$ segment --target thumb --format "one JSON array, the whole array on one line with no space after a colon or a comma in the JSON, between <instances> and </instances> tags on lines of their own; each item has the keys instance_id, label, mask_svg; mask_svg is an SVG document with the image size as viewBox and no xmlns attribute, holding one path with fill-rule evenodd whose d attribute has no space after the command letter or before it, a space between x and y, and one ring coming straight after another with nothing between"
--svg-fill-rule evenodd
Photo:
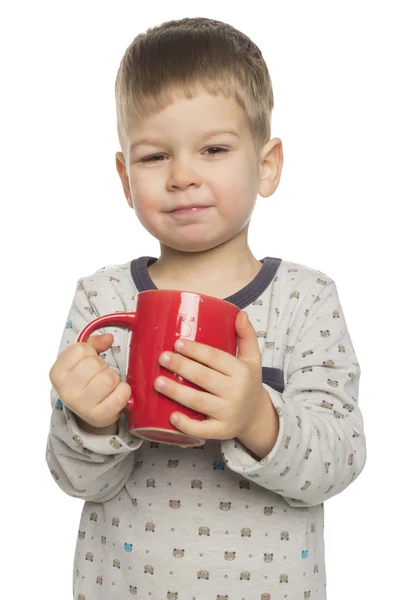
<instances>
[{"instance_id":1,"label":"thumb","mask_svg":"<svg viewBox=\"0 0 400 600\"><path fill-rule=\"evenodd\" d=\"M238 336L238 351L237 358L244 360L255 360L259 361L261 356L255 331L247 315L246 311L240 311L237 316L236 321L236 329Z\"/></svg>"},{"instance_id":2,"label":"thumb","mask_svg":"<svg viewBox=\"0 0 400 600\"><path fill-rule=\"evenodd\" d=\"M93 335L88 338L87 343L91 345L98 353L103 352L109 348L112 344L114 340L114 336L111 334L104 334L100 335Z\"/></svg>"}]
</instances>

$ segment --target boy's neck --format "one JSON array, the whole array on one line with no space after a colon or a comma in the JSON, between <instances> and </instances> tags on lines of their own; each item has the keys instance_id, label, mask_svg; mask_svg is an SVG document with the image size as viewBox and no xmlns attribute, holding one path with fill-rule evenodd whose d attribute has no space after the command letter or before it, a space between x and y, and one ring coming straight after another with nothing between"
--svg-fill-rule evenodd
<instances>
[{"instance_id":1,"label":"boy's neck","mask_svg":"<svg viewBox=\"0 0 400 600\"><path fill-rule=\"evenodd\" d=\"M208 251L200 252L180 252L170 249L163 249L160 258L148 268L149 274L155 285L160 289L181 289L211 295L216 297L225 298L235 293L251 282L262 268L262 263L254 257L249 247L242 248L240 253L233 253L223 245Z\"/></svg>"}]
</instances>

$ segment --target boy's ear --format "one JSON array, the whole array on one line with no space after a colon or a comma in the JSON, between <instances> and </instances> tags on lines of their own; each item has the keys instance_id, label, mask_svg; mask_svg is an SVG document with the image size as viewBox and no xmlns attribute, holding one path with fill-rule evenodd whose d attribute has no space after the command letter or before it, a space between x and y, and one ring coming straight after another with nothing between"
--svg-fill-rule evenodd
<instances>
[{"instance_id":1,"label":"boy's ear","mask_svg":"<svg viewBox=\"0 0 400 600\"><path fill-rule=\"evenodd\" d=\"M115 156L116 160L116 167L121 180L125 196L127 200L130 207L134 208L130 192L129 181L125 165L125 160L124 156L122 152L117 152Z\"/></svg>"},{"instance_id":2,"label":"boy's ear","mask_svg":"<svg viewBox=\"0 0 400 600\"><path fill-rule=\"evenodd\" d=\"M260 169L259 194L263 197L271 196L275 191L278 186L280 179L283 163L283 156L282 141L278 138L273 138L264 146L260 153Z\"/></svg>"}]
</instances>

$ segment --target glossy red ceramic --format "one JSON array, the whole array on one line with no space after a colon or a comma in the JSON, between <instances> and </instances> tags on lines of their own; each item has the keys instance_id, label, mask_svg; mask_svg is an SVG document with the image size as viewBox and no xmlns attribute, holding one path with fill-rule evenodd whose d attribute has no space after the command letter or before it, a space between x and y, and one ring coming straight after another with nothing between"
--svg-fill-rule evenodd
<instances>
[{"instance_id":1,"label":"glossy red ceramic","mask_svg":"<svg viewBox=\"0 0 400 600\"><path fill-rule=\"evenodd\" d=\"M120 327L131 332L127 361L126 381L131 387L132 395L125 408L127 414L130 432L136 436L161 443L183 446L198 446L204 444L205 440L187 436L170 423L171 412L179 411L193 419L204 420L207 416L186 407L157 391L154 387L154 382L157 377L162 375L194 389L201 390L197 385L162 367L157 360L163 351L175 352L174 343L179 338L191 340L218 348L235 356L237 352L237 335L235 327L236 316L240 310L237 306L226 301L206 295L176 290L150 290L137 293L136 311L107 314L93 320L82 329L76 341L85 342L95 330L106 327Z\"/></svg>"}]
</instances>

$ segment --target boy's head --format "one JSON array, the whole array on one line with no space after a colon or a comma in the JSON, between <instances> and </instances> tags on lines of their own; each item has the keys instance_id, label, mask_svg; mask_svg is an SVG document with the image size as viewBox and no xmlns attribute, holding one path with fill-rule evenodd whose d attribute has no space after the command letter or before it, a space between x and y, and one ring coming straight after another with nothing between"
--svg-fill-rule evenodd
<instances>
[{"instance_id":1,"label":"boy's head","mask_svg":"<svg viewBox=\"0 0 400 600\"><path fill-rule=\"evenodd\" d=\"M270 140L271 116L274 103L270 76L260 50L247 36L226 23L206 18L186 18L179 21L170 21L137 36L127 49L120 65L115 84L117 115L117 131L122 152L116 154L116 164L128 202L145 228L164 245L180 251L198 252L213 247L231 239L247 229L258 193L265 197L273 194L279 182L283 159L281 141L277 138ZM180 206L194 205L211 207L195 216L184 218L169 213ZM232 131L237 133L216 133L205 136L211 130Z\"/></svg>"}]
</instances>

